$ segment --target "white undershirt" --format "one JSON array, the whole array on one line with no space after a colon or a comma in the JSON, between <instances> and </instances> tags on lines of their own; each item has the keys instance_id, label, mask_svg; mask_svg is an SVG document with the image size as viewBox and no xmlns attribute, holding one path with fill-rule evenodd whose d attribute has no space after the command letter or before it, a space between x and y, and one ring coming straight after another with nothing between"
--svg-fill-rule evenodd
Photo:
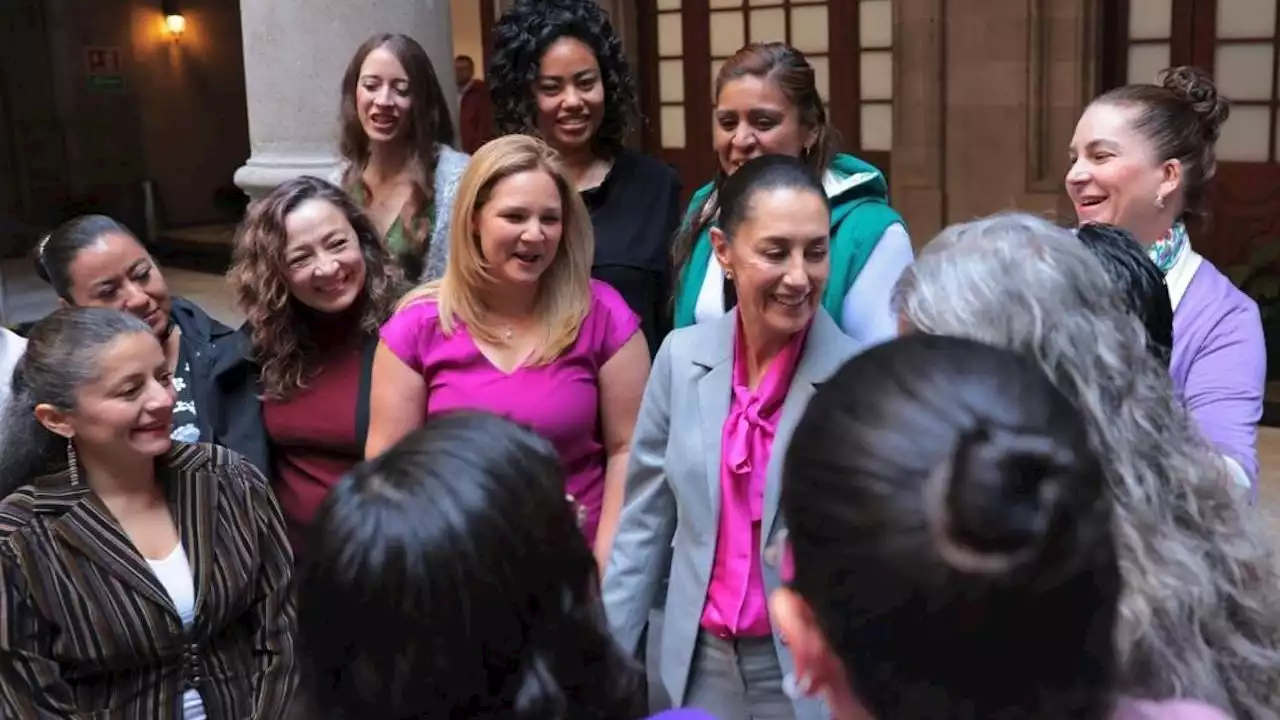
<instances>
[{"instance_id":1,"label":"white undershirt","mask_svg":"<svg viewBox=\"0 0 1280 720\"><path fill-rule=\"evenodd\" d=\"M169 556L162 560L147 559L148 564L168 594L176 609L185 629L190 629L194 621L195 613L195 591L193 575L186 552L180 541ZM205 720L205 714L201 698L197 689L188 689L183 696L183 720Z\"/></svg>"}]
</instances>

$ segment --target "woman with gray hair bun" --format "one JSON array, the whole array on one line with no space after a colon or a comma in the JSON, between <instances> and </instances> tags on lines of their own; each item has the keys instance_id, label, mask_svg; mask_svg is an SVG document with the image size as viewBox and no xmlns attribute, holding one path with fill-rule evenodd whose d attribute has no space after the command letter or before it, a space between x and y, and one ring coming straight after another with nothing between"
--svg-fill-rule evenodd
<instances>
[{"instance_id":1,"label":"woman with gray hair bun","mask_svg":"<svg viewBox=\"0 0 1280 720\"><path fill-rule=\"evenodd\" d=\"M1260 517L1240 501L1230 472L1181 406L1167 372L1147 349L1147 334L1140 321L1126 310L1118 291L1089 250L1068 231L1028 214L1004 214L950 227L928 244L897 284L894 300L903 330L966 337L1031 354L1085 415L1091 442L1104 462L1115 499L1115 527L1125 585L1117 630L1120 667L1118 692L1151 699L1193 697L1229 710L1239 719L1280 718L1280 579L1274 543Z\"/></svg>"}]
</instances>

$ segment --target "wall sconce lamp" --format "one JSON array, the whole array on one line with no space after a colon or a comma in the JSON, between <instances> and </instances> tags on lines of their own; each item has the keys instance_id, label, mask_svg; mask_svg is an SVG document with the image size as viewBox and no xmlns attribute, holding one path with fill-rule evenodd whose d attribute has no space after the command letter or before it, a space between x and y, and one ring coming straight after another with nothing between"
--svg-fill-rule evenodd
<instances>
[{"instance_id":1,"label":"wall sconce lamp","mask_svg":"<svg viewBox=\"0 0 1280 720\"><path fill-rule=\"evenodd\" d=\"M175 41L182 36L186 28L186 17L181 12L177 0L162 0L162 12L164 16L166 30Z\"/></svg>"}]
</instances>

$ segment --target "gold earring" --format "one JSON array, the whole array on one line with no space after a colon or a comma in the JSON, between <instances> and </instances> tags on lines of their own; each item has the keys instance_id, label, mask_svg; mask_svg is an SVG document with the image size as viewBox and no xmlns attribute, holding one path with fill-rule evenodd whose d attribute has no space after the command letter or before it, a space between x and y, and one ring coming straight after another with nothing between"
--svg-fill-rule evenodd
<instances>
[{"instance_id":1,"label":"gold earring","mask_svg":"<svg viewBox=\"0 0 1280 720\"><path fill-rule=\"evenodd\" d=\"M72 439L68 438L66 451L68 463L70 479L70 483L73 487L79 485L78 464L78 459Z\"/></svg>"}]
</instances>

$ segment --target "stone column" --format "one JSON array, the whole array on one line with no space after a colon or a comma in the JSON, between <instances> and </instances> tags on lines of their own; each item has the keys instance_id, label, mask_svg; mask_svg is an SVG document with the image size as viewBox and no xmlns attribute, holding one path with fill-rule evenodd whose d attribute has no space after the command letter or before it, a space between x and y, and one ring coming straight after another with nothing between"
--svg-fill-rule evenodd
<instances>
[{"instance_id":1,"label":"stone column","mask_svg":"<svg viewBox=\"0 0 1280 720\"><path fill-rule=\"evenodd\" d=\"M457 100L452 67L452 25L448 0L240 0L244 50L251 156L235 175L235 183L253 199L260 198L282 182L301 175L329 176L338 165L337 141L342 75L356 48L375 32L400 32L412 36L426 49L439 76L448 103L456 118Z\"/></svg>"}]
</instances>

